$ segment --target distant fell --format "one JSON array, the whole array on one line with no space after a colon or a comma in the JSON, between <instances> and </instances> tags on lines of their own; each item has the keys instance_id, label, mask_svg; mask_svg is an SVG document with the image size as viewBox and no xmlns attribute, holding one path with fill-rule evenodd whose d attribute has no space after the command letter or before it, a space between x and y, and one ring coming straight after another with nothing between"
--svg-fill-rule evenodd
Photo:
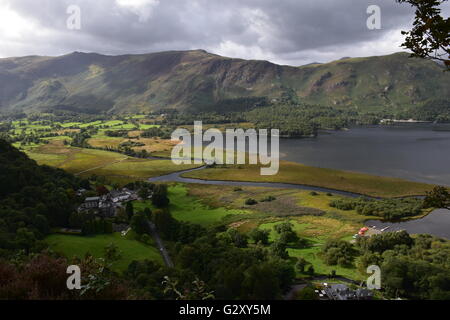
<instances>
[{"instance_id":1,"label":"distant fell","mask_svg":"<svg viewBox=\"0 0 450 320\"><path fill-rule=\"evenodd\" d=\"M212 54L202 50L187 51L171 51L147 54L111 56L89 53L75 52L71 54L55 57L34 56L0 59L0 112L66 110L89 113L125 113L171 108L182 110L204 111L213 110L226 112L231 104L235 110L237 105L231 102L244 98L263 98L269 101L279 101L288 96L293 100L310 104L328 105L338 108L350 108L361 111L384 110L389 107L398 110L408 110L436 98L450 102L450 73L434 62L410 57L407 53L361 58L344 58L330 63L305 65L300 67L282 66L266 61L235 59Z\"/></svg>"}]
</instances>

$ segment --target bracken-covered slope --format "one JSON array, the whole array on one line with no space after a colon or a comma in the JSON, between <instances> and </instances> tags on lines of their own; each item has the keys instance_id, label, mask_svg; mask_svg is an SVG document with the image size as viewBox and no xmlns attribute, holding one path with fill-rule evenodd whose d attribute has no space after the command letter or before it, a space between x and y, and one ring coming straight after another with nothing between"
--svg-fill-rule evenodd
<instances>
[{"instance_id":1,"label":"bracken-covered slope","mask_svg":"<svg viewBox=\"0 0 450 320\"><path fill-rule=\"evenodd\" d=\"M281 66L269 62L226 58L199 50L189 51L175 51L138 55L106 56L93 53L77 53L56 57L40 57L36 56L0 59L0 111L43 111L51 109L70 110L90 113L107 112L115 113L145 111L166 108L201 110L212 110L218 106L234 105L229 100L244 97L267 97L271 102L287 96L302 102L354 109L362 111L392 108L401 111L435 98L450 100L450 72L443 72L443 68L431 61L411 58L405 52L386 56L362 58L347 58L325 64L314 64L301 67Z\"/></svg>"}]
</instances>

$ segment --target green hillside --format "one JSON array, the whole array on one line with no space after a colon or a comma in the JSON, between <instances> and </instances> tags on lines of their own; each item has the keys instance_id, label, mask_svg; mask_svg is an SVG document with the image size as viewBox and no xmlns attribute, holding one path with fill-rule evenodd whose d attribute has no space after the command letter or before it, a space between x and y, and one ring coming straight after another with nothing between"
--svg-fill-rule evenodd
<instances>
[{"instance_id":1,"label":"green hillside","mask_svg":"<svg viewBox=\"0 0 450 320\"><path fill-rule=\"evenodd\" d=\"M107 56L91 53L77 53L56 57L40 57L36 56L0 59L0 111L29 111L68 110L89 113L109 112L115 113L147 111L165 108L174 108L184 110L220 110L244 108L247 102L254 105L262 101L280 101L287 96L291 99L310 104L317 104L362 111L392 110L405 111L424 104L431 99L438 98L450 101L450 73L443 71L442 67L432 61L410 58L408 54L402 53L379 57L347 58L325 64L313 64L300 67L280 66L269 62L226 58L200 50L190 51L176 51L139 55ZM233 100L248 97L252 99Z\"/></svg>"}]
</instances>

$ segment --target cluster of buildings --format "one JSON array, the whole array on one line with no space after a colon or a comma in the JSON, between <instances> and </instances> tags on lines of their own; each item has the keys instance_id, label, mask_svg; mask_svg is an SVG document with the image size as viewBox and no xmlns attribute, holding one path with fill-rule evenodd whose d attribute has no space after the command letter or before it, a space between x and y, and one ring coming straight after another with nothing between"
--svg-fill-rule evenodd
<instances>
[{"instance_id":1,"label":"cluster of buildings","mask_svg":"<svg viewBox=\"0 0 450 320\"><path fill-rule=\"evenodd\" d=\"M364 227L360 229L358 233L353 236L353 240L354 239L365 237L371 237L371 236L380 234L390 228L389 227L389 226L382 229L377 229L376 225L371 227Z\"/></svg>"},{"instance_id":2,"label":"cluster of buildings","mask_svg":"<svg viewBox=\"0 0 450 320\"><path fill-rule=\"evenodd\" d=\"M316 290L316 294L317 293L321 299L338 300L369 300L373 298L373 294L371 290L364 288L351 289L347 285L343 284L330 284L324 283L322 290Z\"/></svg>"},{"instance_id":3,"label":"cluster of buildings","mask_svg":"<svg viewBox=\"0 0 450 320\"><path fill-rule=\"evenodd\" d=\"M120 190L113 190L107 194L102 196L94 197L87 197L83 203L79 206L78 211L80 212L93 210L99 215L106 218L115 216L117 208L122 207L122 204L131 201L138 200L139 198L136 192L125 188Z\"/></svg>"}]
</instances>

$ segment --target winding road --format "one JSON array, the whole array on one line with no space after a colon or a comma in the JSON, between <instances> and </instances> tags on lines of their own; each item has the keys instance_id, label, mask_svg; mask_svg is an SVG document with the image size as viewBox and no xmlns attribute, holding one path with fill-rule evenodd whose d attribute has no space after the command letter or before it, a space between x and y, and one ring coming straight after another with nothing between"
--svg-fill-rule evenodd
<instances>
[{"instance_id":1,"label":"winding road","mask_svg":"<svg viewBox=\"0 0 450 320\"><path fill-rule=\"evenodd\" d=\"M299 184L279 183L252 182L240 181L211 180L207 180L190 178L186 178L182 176L185 173L202 170L206 168L204 165L203 167L175 172L167 175L156 177L151 178L147 181L152 182L174 182L198 184L215 185L240 186L259 187L273 188L286 189L296 189L329 193L355 198L360 197L372 198L374 199L376 198L357 193L349 192L335 189L320 187Z\"/></svg>"},{"instance_id":2,"label":"winding road","mask_svg":"<svg viewBox=\"0 0 450 320\"><path fill-rule=\"evenodd\" d=\"M148 225L150 230L150 232L154 239L167 267L171 268L175 267L166 248L165 247L163 242L158 233L155 225L151 222L147 220Z\"/></svg>"}]
</instances>

